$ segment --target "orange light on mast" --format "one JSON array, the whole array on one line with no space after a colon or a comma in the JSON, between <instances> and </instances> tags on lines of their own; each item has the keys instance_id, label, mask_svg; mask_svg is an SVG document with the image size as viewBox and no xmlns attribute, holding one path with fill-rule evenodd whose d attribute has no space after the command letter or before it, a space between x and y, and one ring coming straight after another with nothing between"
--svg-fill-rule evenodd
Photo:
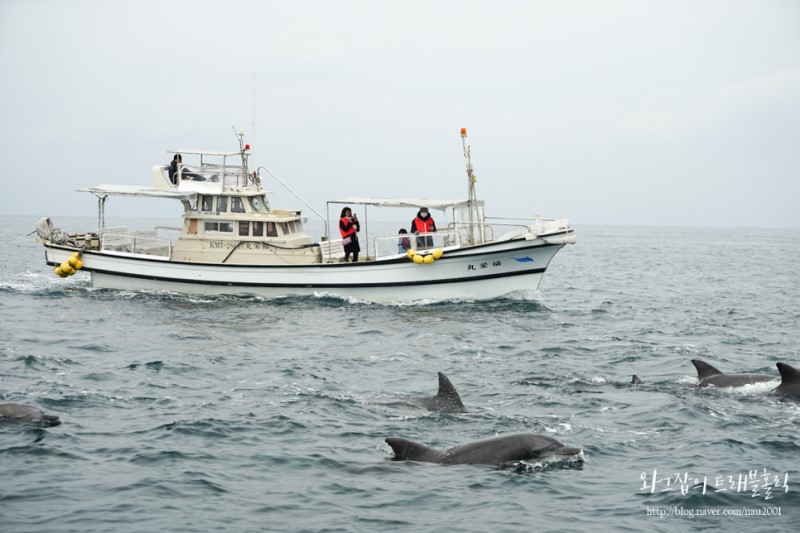
<instances>
[{"instance_id":1,"label":"orange light on mast","mask_svg":"<svg viewBox=\"0 0 800 533\"><path fill-rule=\"evenodd\" d=\"M461 135L462 137L466 137L467 136L467 132L466 128L461 128Z\"/></svg>"}]
</instances>

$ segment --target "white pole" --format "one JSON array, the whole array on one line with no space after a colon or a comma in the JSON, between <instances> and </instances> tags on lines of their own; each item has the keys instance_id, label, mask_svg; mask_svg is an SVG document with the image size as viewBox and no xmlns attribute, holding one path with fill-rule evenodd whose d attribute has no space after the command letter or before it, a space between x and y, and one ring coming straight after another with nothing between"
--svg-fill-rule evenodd
<instances>
[{"instance_id":1,"label":"white pole","mask_svg":"<svg viewBox=\"0 0 800 533\"><path fill-rule=\"evenodd\" d=\"M252 84L251 91L252 89L251 116L251 141L252 145L251 151L251 155L253 155L256 144L256 130L255 126L256 122L256 73L252 73Z\"/></svg>"},{"instance_id":2,"label":"white pole","mask_svg":"<svg viewBox=\"0 0 800 533\"><path fill-rule=\"evenodd\" d=\"M466 144L467 132L466 128L461 128L462 145L464 152L464 156L466 160L466 168L468 179L468 203L469 223L468 244L475 244L475 227L478 209L475 188L476 179L474 175L473 168L471 161L471 147ZM473 209L475 212L475 216L473 216Z\"/></svg>"}]
</instances>

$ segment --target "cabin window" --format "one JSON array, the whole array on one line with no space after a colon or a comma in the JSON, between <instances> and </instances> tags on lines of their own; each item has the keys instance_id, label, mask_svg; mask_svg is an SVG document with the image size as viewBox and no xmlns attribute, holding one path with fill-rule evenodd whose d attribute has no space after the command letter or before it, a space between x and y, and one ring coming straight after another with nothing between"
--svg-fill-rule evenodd
<instances>
[{"instance_id":1,"label":"cabin window","mask_svg":"<svg viewBox=\"0 0 800 533\"><path fill-rule=\"evenodd\" d=\"M212 205L213 201L213 197L211 196L203 196L202 199L201 205L202 211L207 212L211 212L213 209Z\"/></svg>"},{"instance_id":2,"label":"cabin window","mask_svg":"<svg viewBox=\"0 0 800 533\"><path fill-rule=\"evenodd\" d=\"M217 198L217 211L220 212L227 212L227 200L228 198L224 196L221 196Z\"/></svg>"},{"instance_id":3,"label":"cabin window","mask_svg":"<svg viewBox=\"0 0 800 533\"><path fill-rule=\"evenodd\" d=\"M244 213L245 211L243 202L241 197L231 197L231 212L238 213Z\"/></svg>"},{"instance_id":4,"label":"cabin window","mask_svg":"<svg viewBox=\"0 0 800 533\"><path fill-rule=\"evenodd\" d=\"M204 226L204 232L214 232L233 233L233 222L219 222L205 221Z\"/></svg>"},{"instance_id":5,"label":"cabin window","mask_svg":"<svg viewBox=\"0 0 800 533\"><path fill-rule=\"evenodd\" d=\"M268 207L265 201L265 196L254 196L249 198L253 211L258 212L268 212Z\"/></svg>"},{"instance_id":6,"label":"cabin window","mask_svg":"<svg viewBox=\"0 0 800 533\"><path fill-rule=\"evenodd\" d=\"M255 237L263 237L264 233L264 223L261 221L254 221L252 224L252 235Z\"/></svg>"},{"instance_id":7,"label":"cabin window","mask_svg":"<svg viewBox=\"0 0 800 533\"><path fill-rule=\"evenodd\" d=\"M276 226L274 222L267 222L267 236L272 237L277 237L277 233Z\"/></svg>"},{"instance_id":8,"label":"cabin window","mask_svg":"<svg viewBox=\"0 0 800 533\"><path fill-rule=\"evenodd\" d=\"M248 236L249 234L249 222L245 221L239 221L239 236Z\"/></svg>"},{"instance_id":9,"label":"cabin window","mask_svg":"<svg viewBox=\"0 0 800 533\"><path fill-rule=\"evenodd\" d=\"M301 231L299 221L287 221L283 226L283 233L289 235Z\"/></svg>"}]
</instances>

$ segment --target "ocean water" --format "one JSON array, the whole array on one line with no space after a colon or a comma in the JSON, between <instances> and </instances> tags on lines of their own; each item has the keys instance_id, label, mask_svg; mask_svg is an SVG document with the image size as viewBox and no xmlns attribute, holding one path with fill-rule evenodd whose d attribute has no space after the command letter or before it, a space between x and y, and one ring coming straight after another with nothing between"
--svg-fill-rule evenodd
<instances>
[{"instance_id":1,"label":"ocean water","mask_svg":"<svg viewBox=\"0 0 800 533\"><path fill-rule=\"evenodd\" d=\"M378 305L327 297L268 299L93 290L85 273L64 280L54 275L32 235L36 217L0 217L3 250L0 274L0 401L32 403L63 420L59 427L0 425L0 531L81 531L673 531L741 528L750 531L795 531L800 511L800 402L774 396L771 384L733 389L698 388L692 358L705 360L725 371L777 374L776 361L800 367L800 230L577 226L578 243L557 253L538 292L484 302L443 301L412 305ZM585 461L534 462L507 469L394 461L385 437L402 436L439 449L516 431L545 434L585 450ZM457 414L431 413L403 400L436 394L438 370L455 384L469 412ZM91 219L55 219L56 225L71 230L91 228ZM632 374L638 374L644 383L631 385Z\"/></svg>"}]
</instances>

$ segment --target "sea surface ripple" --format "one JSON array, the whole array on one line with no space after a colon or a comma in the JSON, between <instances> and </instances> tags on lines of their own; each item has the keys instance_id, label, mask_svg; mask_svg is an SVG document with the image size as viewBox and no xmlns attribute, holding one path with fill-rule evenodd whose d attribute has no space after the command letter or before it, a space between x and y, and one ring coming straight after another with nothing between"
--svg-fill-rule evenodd
<instances>
[{"instance_id":1,"label":"sea surface ripple","mask_svg":"<svg viewBox=\"0 0 800 533\"><path fill-rule=\"evenodd\" d=\"M63 280L53 275L32 235L35 217L0 217L5 248L0 278L0 402L27 402L62 418L60 427L0 426L0 529L4 532L59 531L587 531L668 531L740 528L755 531L794 531L800 512L800 474L798 470L800 403L773 395L774 383L734 389L699 388L691 359L702 359L727 372L777 373L777 361L800 367L800 230L578 226L578 244L562 249L552 262L539 291L485 302L435 301L412 305L380 305L325 297L266 299L249 296L201 297L168 293L95 290L84 273ZM585 449L585 462L532 462L515 469L392 461L385 437L405 437L439 449L514 431L543 433ZM428 412L402 400L435 394L439 370L455 384L469 412L454 414ZM772 491L752 491L753 479L769 475ZM54 222L68 229L92 220L63 218ZM632 374L644 383L631 385Z\"/></svg>"}]
</instances>

